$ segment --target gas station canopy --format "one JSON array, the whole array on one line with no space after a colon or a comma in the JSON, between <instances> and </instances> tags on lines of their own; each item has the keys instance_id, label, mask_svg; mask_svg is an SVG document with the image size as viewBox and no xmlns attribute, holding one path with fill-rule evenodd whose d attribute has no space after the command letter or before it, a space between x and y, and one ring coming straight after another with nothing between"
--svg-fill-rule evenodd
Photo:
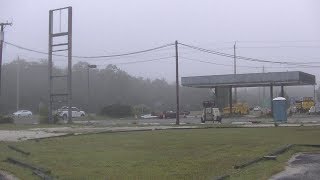
<instances>
[{"instance_id":1,"label":"gas station canopy","mask_svg":"<svg viewBox=\"0 0 320 180\"><path fill-rule=\"evenodd\" d=\"M275 86L290 86L311 85L315 85L315 76L304 72L298 71L288 71L286 72L277 72L259 73L237 74L218 75L198 76L182 77L181 80L182 86L201 88L227 87L252 87Z\"/></svg>"}]
</instances>

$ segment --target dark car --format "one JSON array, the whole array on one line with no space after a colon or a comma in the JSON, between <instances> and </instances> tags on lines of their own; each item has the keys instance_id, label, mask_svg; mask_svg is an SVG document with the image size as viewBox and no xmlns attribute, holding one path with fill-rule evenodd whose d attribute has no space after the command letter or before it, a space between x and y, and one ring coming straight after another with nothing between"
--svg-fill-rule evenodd
<instances>
[{"instance_id":1,"label":"dark car","mask_svg":"<svg viewBox=\"0 0 320 180\"><path fill-rule=\"evenodd\" d=\"M180 111L180 115L184 115L185 116L190 114L190 111Z\"/></svg>"},{"instance_id":2,"label":"dark car","mask_svg":"<svg viewBox=\"0 0 320 180\"><path fill-rule=\"evenodd\" d=\"M167 118L176 118L176 112L172 111L167 111L164 113L164 117Z\"/></svg>"}]
</instances>

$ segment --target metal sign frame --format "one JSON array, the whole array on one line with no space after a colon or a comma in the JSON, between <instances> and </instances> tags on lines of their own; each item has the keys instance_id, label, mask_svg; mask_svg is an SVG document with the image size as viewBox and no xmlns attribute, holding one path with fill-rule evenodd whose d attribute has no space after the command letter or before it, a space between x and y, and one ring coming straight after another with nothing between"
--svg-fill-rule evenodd
<instances>
[{"instance_id":1,"label":"metal sign frame","mask_svg":"<svg viewBox=\"0 0 320 180\"><path fill-rule=\"evenodd\" d=\"M68 113L68 123L72 123L72 67L72 7L65 7L63 8L55 9L49 11L49 39L48 62L48 69L49 89L49 93L48 114L48 118L49 123L54 123L53 114L53 104L55 103L55 99L64 97L67 99ZM53 53L59 51L67 51L68 66L67 75L60 76L53 75ZM53 19L53 13L56 11L60 11L60 15L62 10L66 10L68 15L68 25L66 32L53 33L54 26ZM54 86L53 80L56 78L67 78L67 92L63 93L55 93L53 89L53 84ZM54 44L54 38L61 37L63 36L67 36L67 43L62 43ZM67 48L55 50L54 47L65 47ZM61 15L60 17L60 24L61 22ZM61 26L60 29L61 32Z\"/></svg>"}]
</instances>

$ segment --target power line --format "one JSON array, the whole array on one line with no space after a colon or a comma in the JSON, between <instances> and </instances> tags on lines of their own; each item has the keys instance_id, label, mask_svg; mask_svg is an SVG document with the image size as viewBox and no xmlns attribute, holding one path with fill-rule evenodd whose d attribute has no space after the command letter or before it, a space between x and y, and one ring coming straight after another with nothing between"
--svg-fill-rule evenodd
<instances>
[{"instance_id":1,"label":"power line","mask_svg":"<svg viewBox=\"0 0 320 180\"><path fill-rule=\"evenodd\" d=\"M120 54L107 55L93 56L74 56L72 57L79 58L91 59L100 58L109 58L114 57L127 56L131 55L140 54L156 50L164 48L175 45L172 43L170 44L168 44L161 46L149 49L133 52L126 53Z\"/></svg>"},{"instance_id":2,"label":"power line","mask_svg":"<svg viewBox=\"0 0 320 180\"><path fill-rule=\"evenodd\" d=\"M181 59L197 62L199 62L209 64L223 66L229 67L233 67L233 65L229 64L213 63L215 62L206 61L198 59L183 57L180 56ZM272 69L286 69L303 68L316 68L320 67L320 66L297 66L283 67L265 66L265 68ZM237 67L242 67L246 68L259 69L262 67L258 66L251 66L237 65Z\"/></svg>"},{"instance_id":3,"label":"power line","mask_svg":"<svg viewBox=\"0 0 320 180\"><path fill-rule=\"evenodd\" d=\"M174 56L169 56L167 57L163 57L151 59L145 60L134 61L130 62L116 63L99 64L96 65L99 66L105 66L110 64L117 65L123 65L136 64L150 62L156 61L165 60L176 57ZM37 63L40 61L27 61L25 62L32 63ZM80 62L87 62L85 61L77 61ZM34 66L33 64L32 66ZM45 66L47 66L46 64Z\"/></svg>"},{"instance_id":4,"label":"power line","mask_svg":"<svg viewBox=\"0 0 320 180\"><path fill-rule=\"evenodd\" d=\"M265 60L254 58L239 56L233 56L235 55L220 52L206 49L194 46L181 43L178 44L191 48L192 49L193 49L207 53L225 57L232 58L236 57L238 59L249 61L264 63L271 63L282 64L293 65L297 65L310 64L314 62L301 62L295 63L291 62L279 61L275 61Z\"/></svg>"},{"instance_id":5,"label":"power line","mask_svg":"<svg viewBox=\"0 0 320 180\"><path fill-rule=\"evenodd\" d=\"M201 60L197 59L184 57L180 56L180 58L191 61L199 62L204 63L215 65L230 67L233 67L233 65L229 64L231 65L227 64L215 63L213 62ZM259 68L261 67L251 66L244 66L238 65L238 67L254 68Z\"/></svg>"},{"instance_id":6,"label":"power line","mask_svg":"<svg viewBox=\"0 0 320 180\"><path fill-rule=\"evenodd\" d=\"M238 43L243 43L256 44L260 44L264 43L266 44L283 43L320 43L320 40L237 40ZM214 42L209 42L205 44L234 44L234 41L212 41Z\"/></svg>"},{"instance_id":7,"label":"power line","mask_svg":"<svg viewBox=\"0 0 320 180\"><path fill-rule=\"evenodd\" d=\"M244 49L252 49L257 48L257 49L261 48L262 49L266 49L271 48L269 49L276 48L320 48L320 46L295 46L292 45L288 46L242 46L241 48L241 46L237 48Z\"/></svg>"},{"instance_id":8,"label":"power line","mask_svg":"<svg viewBox=\"0 0 320 180\"><path fill-rule=\"evenodd\" d=\"M153 58L154 59L140 60L127 62L117 63L111 63L113 62L101 64L98 63L97 66L105 66L110 64L119 65L134 64L148 62L157 61L161 60L168 59L175 57L176 56L165 56L167 57ZM30 63L34 62L37 63L42 61L43 60L47 60L43 58L38 58L22 55L23 59L24 58L23 60L32 59L37 61L27 61L25 62L30 62ZM75 60L79 63L79 62L83 62L90 63L87 61ZM63 61L67 62L66 60L60 59L56 59L56 61ZM109 59L112 60L114 59ZM21 57L21 55L19 56Z\"/></svg>"},{"instance_id":9,"label":"power line","mask_svg":"<svg viewBox=\"0 0 320 180\"><path fill-rule=\"evenodd\" d=\"M103 66L111 64L116 65L121 65L134 64L141 63L150 62L163 60L173 58L176 56L167 56L169 57L164 57L152 59L144 60L134 61L130 62L116 63L100 64L97 65L99 66Z\"/></svg>"},{"instance_id":10,"label":"power line","mask_svg":"<svg viewBox=\"0 0 320 180\"><path fill-rule=\"evenodd\" d=\"M275 61L265 60L254 58L239 56L235 56L231 54L224 53L213 50L206 49L194 46L181 43L179 43L180 45L193 49L203 52L216 55L232 58L236 57L238 59L249 61L264 63L274 63L278 64L297 65L302 65L306 67L308 67L308 66L304 64L318 63L320 62L299 62L293 63L295 62ZM174 43L168 44L161 46L144 50L126 53L118 54L107 55L95 56L71 56L75 58L90 59L107 58L118 57L127 56L131 55L140 54L161 49L172 46L175 44ZM28 51L33 52L40 54L48 55L48 53L46 52L36 50L28 48L8 42L4 41L4 43L17 48ZM52 54L55 56L66 57L68 56L57 54ZM108 61L113 59L104 59L104 61Z\"/></svg>"},{"instance_id":11,"label":"power line","mask_svg":"<svg viewBox=\"0 0 320 180\"><path fill-rule=\"evenodd\" d=\"M94 56L72 56L73 58L90 59L106 58L117 57L127 56L132 55L146 53L152 51L153 51L164 48L175 45L172 43L170 44L168 44L160 46L153 48L143 50L132 52L125 53L119 54L104 55ZM28 51L37 53L42 54L48 55L48 53L46 52L35 50L18 45L8 42L4 41L4 43L17 48L20 49ZM53 56L67 57L69 56L57 54L53 54Z\"/></svg>"},{"instance_id":12,"label":"power line","mask_svg":"<svg viewBox=\"0 0 320 180\"><path fill-rule=\"evenodd\" d=\"M40 54L49 55L47 54L49 53L40 51L27 48L21 46L8 42L4 41L5 44L15 47L19 49L26 50L27 51L34 52ZM68 56L62 55L54 55L57 56L67 57Z\"/></svg>"},{"instance_id":13,"label":"power line","mask_svg":"<svg viewBox=\"0 0 320 180\"><path fill-rule=\"evenodd\" d=\"M244 41L238 41L236 42L247 43L305 43L309 42L310 43L319 43L320 41L320 40L262 40L252 41L248 41L242 40Z\"/></svg>"},{"instance_id":14,"label":"power line","mask_svg":"<svg viewBox=\"0 0 320 180\"><path fill-rule=\"evenodd\" d=\"M281 59L291 59L291 60L295 59L296 62L299 62L298 58L299 59L301 60L306 59L313 59L320 60L320 57L291 57L275 56L270 57L274 59L276 58ZM204 53L201 51L191 51L195 49L191 49L186 47L180 46L183 47L183 50L190 50L190 52L179 52L179 54L186 55L194 55L200 53ZM309 62L297 63L298 64L320 64L320 61L311 61L313 62ZM229 48L232 49L234 48Z\"/></svg>"}]
</instances>

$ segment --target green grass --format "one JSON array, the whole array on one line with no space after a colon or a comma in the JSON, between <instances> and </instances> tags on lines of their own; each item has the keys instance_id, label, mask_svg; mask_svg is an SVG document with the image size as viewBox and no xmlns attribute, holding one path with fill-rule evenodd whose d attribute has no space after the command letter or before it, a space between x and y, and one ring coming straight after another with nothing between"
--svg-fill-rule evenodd
<instances>
[{"instance_id":1,"label":"green grass","mask_svg":"<svg viewBox=\"0 0 320 180\"><path fill-rule=\"evenodd\" d=\"M86 135L47 139L39 142L33 141L27 141L15 143L0 143L0 167L16 175L22 179L36 179L30 171L1 161L9 157L13 157L50 169L53 175L59 179L207 179L226 174L232 174L232 179L266 179L275 173L281 171L289 157L296 152L303 151L314 151L315 149L297 147L280 156L277 161L264 161L239 171L232 169L235 164L264 155L285 144L304 143L319 143L320 128L310 127L303 127L287 128L280 127L276 128L220 128L189 130L174 130L139 132L103 134ZM7 148L8 144L14 145L31 153L28 158Z\"/></svg>"}]
</instances>

